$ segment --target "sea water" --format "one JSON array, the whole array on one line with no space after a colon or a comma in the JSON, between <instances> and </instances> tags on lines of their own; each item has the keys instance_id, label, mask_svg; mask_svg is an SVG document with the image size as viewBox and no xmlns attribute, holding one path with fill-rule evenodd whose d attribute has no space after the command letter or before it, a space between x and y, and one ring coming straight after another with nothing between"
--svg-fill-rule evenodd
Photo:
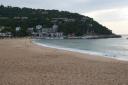
<instances>
[{"instance_id":1,"label":"sea water","mask_svg":"<svg viewBox=\"0 0 128 85\"><path fill-rule=\"evenodd\" d=\"M33 41L36 43L36 44L48 47L60 49L71 51L73 51L83 53L87 53L95 55L101 55L107 57L119 59L124 60L128 60L128 39L125 38L127 37L123 37L121 38L117 38L101 39L67 39L57 40L53 39L49 40L45 39L37 39Z\"/></svg>"}]
</instances>

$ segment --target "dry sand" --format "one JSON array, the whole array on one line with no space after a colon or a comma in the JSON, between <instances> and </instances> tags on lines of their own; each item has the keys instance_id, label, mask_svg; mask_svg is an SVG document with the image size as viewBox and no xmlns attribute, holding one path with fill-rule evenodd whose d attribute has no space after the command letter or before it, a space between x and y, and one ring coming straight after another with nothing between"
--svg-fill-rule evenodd
<instances>
[{"instance_id":1,"label":"dry sand","mask_svg":"<svg viewBox=\"0 0 128 85\"><path fill-rule=\"evenodd\" d=\"M106 58L84 54L77 53L65 51L54 49L43 47L38 46L32 44L30 39L8 39L4 40L0 40L0 85L128 85L128 62L124 61L122 61Z\"/></svg>"}]
</instances>

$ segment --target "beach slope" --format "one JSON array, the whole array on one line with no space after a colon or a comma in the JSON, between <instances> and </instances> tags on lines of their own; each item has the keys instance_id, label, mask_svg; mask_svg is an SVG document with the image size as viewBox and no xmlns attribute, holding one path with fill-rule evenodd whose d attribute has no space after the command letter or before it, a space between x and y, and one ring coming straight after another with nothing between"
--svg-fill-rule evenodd
<instances>
[{"instance_id":1,"label":"beach slope","mask_svg":"<svg viewBox=\"0 0 128 85\"><path fill-rule=\"evenodd\" d=\"M128 62L126 61L121 61L102 57L98 56L94 56L86 54L82 54L73 52L71 52L60 50L50 48L42 47L32 44L30 39L12 39L0 40L0 85L128 85Z\"/></svg>"}]
</instances>

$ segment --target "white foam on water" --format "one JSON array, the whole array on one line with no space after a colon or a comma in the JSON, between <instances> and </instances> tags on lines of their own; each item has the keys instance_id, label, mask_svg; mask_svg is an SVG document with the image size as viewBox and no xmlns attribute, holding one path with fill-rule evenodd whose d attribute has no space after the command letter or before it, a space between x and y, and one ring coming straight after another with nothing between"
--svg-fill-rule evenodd
<instances>
[{"instance_id":1,"label":"white foam on water","mask_svg":"<svg viewBox=\"0 0 128 85\"><path fill-rule=\"evenodd\" d=\"M103 57L115 59L124 61L128 61L128 59L123 57L112 56L108 54L97 52L85 50L76 49L72 48L63 47L55 45L47 44L42 43L38 42L34 39L33 38L32 42L37 45L50 48L55 48L56 49L68 51L81 53L86 54L92 55L103 56Z\"/></svg>"}]
</instances>

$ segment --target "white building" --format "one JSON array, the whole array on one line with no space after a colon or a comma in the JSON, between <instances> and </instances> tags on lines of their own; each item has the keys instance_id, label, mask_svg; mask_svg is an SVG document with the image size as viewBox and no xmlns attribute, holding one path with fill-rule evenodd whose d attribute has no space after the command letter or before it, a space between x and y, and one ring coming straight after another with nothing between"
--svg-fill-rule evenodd
<instances>
[{"instance_id":1,"label":"white building","mask_svg":"<svg viewBox=\"0 0 128 85\"><path fill-rule=\"evenodd\" d=\"M36 28L38 30L42 28L42 25L37 25Z\"/></svg>"},{"instance_id":2,"label":"white building","mask_svg":"<svg viewBox=\"0 0 128 85\"><path fill-rule=\"evenodd\" d=\"M50 32L51 28L42 28L42 33L46 33Z\"/></svg>"},{"instance_id":3,"label":"white building","mask_svg":"<svg viewBox=\"0 0 128 85\"><path fill-rule=\"evenodd\" d=\"M63 33L61 32L57 32L58 30L58 25L55 24L51 27L53 28L41 28L43 27L39 25L37 26L36 27L37 31L38 30L36 35L38 35L35 37L46 39L63 39Z\"/></svg>"},{"instance_id":4,"label":"white building","mask_svg":"<svg viewBox=\"0 0 128 85\"><path fill-rule=\"evenodd\" d=\"M12 33L10 32L6 32L4 33L0 33L0 37L11 37L12 35Z\"/></svg>"},{"instance_id":5,"label":"white building","mask_svg":"<svg viewBox=\"0 0 128 85\"><path fill-rule=\"evenodd\" d=\"M16 27L15 31L16 29L16 33L17 32L21 30L21 27Z\"/></svg>"},{"instance_id":6,"label":"white building","mask_svg":"<svg viewBox=\"0 0 128 85\"><path fill-rule=\"evenodd\" d=\"M58 25L54 24L52 28L53 32L57 32L58 30Z\"/></svg>"}]
</instances>

